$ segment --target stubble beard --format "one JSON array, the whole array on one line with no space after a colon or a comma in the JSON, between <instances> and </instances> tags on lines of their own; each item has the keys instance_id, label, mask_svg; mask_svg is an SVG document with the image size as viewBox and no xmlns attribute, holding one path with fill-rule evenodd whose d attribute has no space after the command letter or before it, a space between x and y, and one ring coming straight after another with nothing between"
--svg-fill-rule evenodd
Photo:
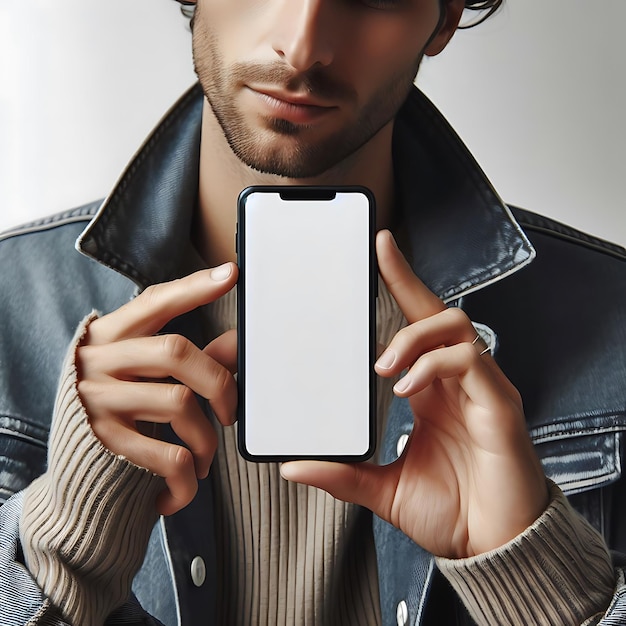
<instances>
[{"instance_id":1,"label":"stubble beard","mask_svg":"<svg viewBox=\"0 0 626 626\"><path fill-rule=\"evenodd\" d=\"M410 91L421 60L421 55L413 67L386 82L363 107L352 122L329 136L311 140L312 129L305 125L295 124L279 118L264 118L264 129L251 129L235 104L238 88L256 80L264 84L296 89L301 86L331 101L350 102L355 97L351 89L334 81L321 69L315 69L296 76L284 63L277 62L270 65L235 64L226 68L219 52L217 37L195 19L193 52L194 66L205 96L231 150L242 163L259 172L294 179L307 179L317 177L338 166L352 156L394 117Z\"/></svg>"}]
</instances>

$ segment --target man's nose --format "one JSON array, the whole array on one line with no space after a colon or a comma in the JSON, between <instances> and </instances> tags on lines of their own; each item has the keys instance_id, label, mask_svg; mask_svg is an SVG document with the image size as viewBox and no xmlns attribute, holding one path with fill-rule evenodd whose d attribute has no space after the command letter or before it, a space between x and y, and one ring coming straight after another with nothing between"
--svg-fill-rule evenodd
<instances>
[{"instance_id":1,"label":"man's nose","mask_svg":"<svg viewBox=\"0 0 626 626\"><path fill-rule=\"evenodd\" d=\"M280 13L277 19L272 45L276 53L286 62L299 72L303 72L316 65L327 66L331 64L334 58L334 52L332 44L332 32L334 28L330 22L331 4L328 0L283 0Z\"/></svg>"}]
</instances>

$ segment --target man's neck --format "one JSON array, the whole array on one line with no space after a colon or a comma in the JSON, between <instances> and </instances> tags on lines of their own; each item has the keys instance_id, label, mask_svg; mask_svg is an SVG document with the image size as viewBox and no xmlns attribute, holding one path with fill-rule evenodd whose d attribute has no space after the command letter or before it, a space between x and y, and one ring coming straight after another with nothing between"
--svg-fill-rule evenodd
<instances>
[{"instance_id":1,"label":"man's neck","mask_svg":"<svg viewBox=\"0 0 626 626\"><path fill-rule=\"evenodd\" d=\"M377 229L389 226L394 196L392 157L392 122L379 131L372 139L348 159L318 177L305 179L292 179L260 173L247 166L233 154L210 107L205 101L203 116L200 157L199 208L193 236L194 242L204 260L211 266L236 260L235 239L237 212L236 205L239 192L251 185L361 185L369 188L377 199Z\"/></svg>"}]
</instances>

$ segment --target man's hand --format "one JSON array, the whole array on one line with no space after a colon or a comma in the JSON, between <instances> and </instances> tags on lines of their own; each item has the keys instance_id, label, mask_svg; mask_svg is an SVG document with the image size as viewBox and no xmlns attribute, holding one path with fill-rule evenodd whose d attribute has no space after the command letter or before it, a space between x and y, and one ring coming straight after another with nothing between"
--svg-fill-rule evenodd
<instances>
[{"instance_id":1,"label":"man's hand","mask_svg":"<svg viewBox=\"0 0 626 626\"><path fill-rule=\"evenodd\" d=\"M408 370L393 388L396 395L409 398L415 419L413 432L401 457L386 467L365 463L352 465L312 461L300 461L283 464L281 471L284 478L320 487L340 499L361 504L399 528L420 545L436 555L457 558L475 555L503 545L532 524L548 505L548 496L545 478L526 430L520 395L487 352L474 343L476 332L468 317L459 309L448 309L413 273L388 231L380 231L376 242L380 274L410 324L397 334L377 361L376 370L380 376L391 377Z\"/></svg>"},{"instance_id":2,"label":"man's hand","mask_svg":"<svg viewBox=\"0 0 626 626\"><path fill-rule=\"evenodd\" d=\"M110 451L165 478L167 489L157 497L157 511L168 516L187 505L197 493L197 480L208 475L216 446L214 430L198 404L194 392L208 399L216 416L222 424L231 424L235 420L237 389L233 376L236 366L236 332L229 331L201 350L184 337L175 335L156 335L171 319L217 299L233 287L237 279L237 265L229 263L211 270L202 270L179 280L149 287L135 299L114 312L92 322L77 352L78 390L95 434ZM188 448L168 443L143 435L137 424L146 423L169 423Z\"/></svg>"}]
</instances>

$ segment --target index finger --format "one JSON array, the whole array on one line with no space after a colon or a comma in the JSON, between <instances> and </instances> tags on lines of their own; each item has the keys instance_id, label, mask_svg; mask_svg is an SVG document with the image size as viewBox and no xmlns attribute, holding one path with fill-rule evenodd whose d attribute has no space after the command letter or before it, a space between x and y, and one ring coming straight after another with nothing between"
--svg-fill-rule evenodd
<instances>
[{"instance_id":1,"label":"index finger","mask_svg":"<svg viewBox=\"0 0 626 626\"><path fill-rule=\"evenodd\" d=\"M237 279L237 266L233 263L227 263L215 268L197 271L185 277L168 282L149 286L135 299L109 314L94 321L88 328L84 344L97 345L134 337L153 335L163 328L168 322L176 317L215 300L223 295L233 287Z\"/></svg>"},{"instance_id":2,"label":"index finger","mask_svg":"<svg viewBox=\"0 0 626 626\"><path fill-rule=\"evenodd\" d=\"M411 324L436 314L446 309L445 305L442 300L432 293L416 275L398 247L390 231L382 230L377 233L376 242L376 249L380 273L389 291L397 303L410 325Z\"/></svg>"}]
</instances>

